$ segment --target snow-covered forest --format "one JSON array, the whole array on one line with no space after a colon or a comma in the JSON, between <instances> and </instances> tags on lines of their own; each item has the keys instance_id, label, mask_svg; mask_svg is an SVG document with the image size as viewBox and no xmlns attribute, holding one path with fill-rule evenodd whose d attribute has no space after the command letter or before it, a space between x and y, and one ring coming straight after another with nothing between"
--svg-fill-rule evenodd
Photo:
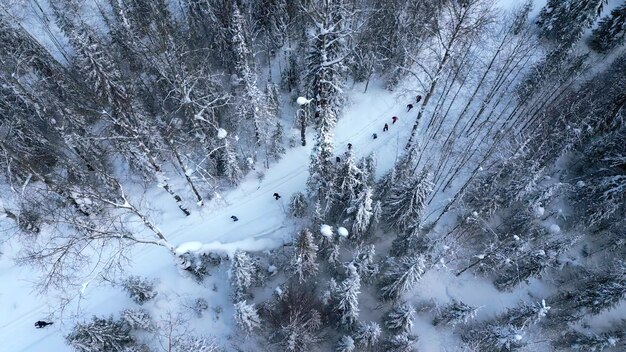
<instances>
[{"instance_id":1,"label":"snow-covered forest","mask_svg":"<svg viewBox=\"0 0 626 352\"><path fill-rule=\"evenodd\" d=\"M626 0L0 0L0 351L6 352L369 351L626 351Z\"/></svg>"}]
</instances>

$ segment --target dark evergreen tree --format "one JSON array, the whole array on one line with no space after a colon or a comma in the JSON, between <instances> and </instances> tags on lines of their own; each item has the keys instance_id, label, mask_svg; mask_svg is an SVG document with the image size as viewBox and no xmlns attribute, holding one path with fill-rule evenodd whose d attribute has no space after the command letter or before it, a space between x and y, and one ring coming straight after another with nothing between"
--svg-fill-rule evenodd
<instances>
[{"instance_id":1,"label":"dark evergreen tree","mask_svg":"<svg viewBox=\"0 0 626 352\"><path fill-rule=\"evenodd\" d=\"M421 222L421 217L422 211L429 196L433 189L433 185L431 181L432 175L426 171L422 171L417 177L405 179L398 179L392 187L389 195L384 201L382 206L387 222L392 228L401 233L412 227L418 227Z\"/></svg>"},{"instance_id":2,"label":"dark evergreen tree","mask_svg":"<svg viewBox=\"0 0 626 352\"><path fill-rule=\"evenodd\" d=\"M607 52L620 45L623 44L626 37L626 2L611 11L610 15L603 18L600 22L597 28L594 29L592 35L590 43L591 48L599 52Z\"/></svg>"},{"instance_id":3,"label":"dark evergreen tree","mask_svg":"<svg viewBox=\"0 0 626 352\"><path fill-rule=\"evenodd\" d=\"M541 29L540 35L561 45L570 45L580 38L584 30L590 27L598 17L607 1L605 0L549 0L545 7L541 11L537 22Z\"/></svg>"}]
</instances>

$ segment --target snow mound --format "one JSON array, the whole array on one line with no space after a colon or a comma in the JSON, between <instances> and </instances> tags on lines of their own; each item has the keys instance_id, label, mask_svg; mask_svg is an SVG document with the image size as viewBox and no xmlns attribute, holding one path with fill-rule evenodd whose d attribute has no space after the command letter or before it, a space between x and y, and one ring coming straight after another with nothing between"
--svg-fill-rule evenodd
<instances>
[{"instance_id":1,"label":"snow mound","mask_svg":"<svg viewBox=\"0 0 626 352\"><path fill-rule=\"evenodd\" d=\"M333 237L333 230L331 226L324 224L322 224L320 228L320 232L322 235L323 236L329 239Z\"/></svg>"},{"instance_id":2,"label":"snow mound","mask_svg":"<svg viewBox=\"0 0 626 352\"><path fill-rule=\"evenodd\" d=\"M201 242L197 241L189 241L191 242L187 242L180 244L175 250L176 255L181 255L188 252L197 252L201 250L203 246Z\"/></svg>"},{"instance_id":3,"label":"snow mound","mask_svg":"<svg viewBox=\"0 0 626 352\"><path fill-rule=\"evenodd\" d=\"M218 130L217 137L218 139L222 139L226 138L228 134L226 130L222 128L219 128Z\"/></svg>"},{"instance_id":4,"label":"snow mound","mask_svg":"<svg viewBox=\"0 0 626 352\"><path fill-rule=\"evenodd\" d=\"M339 235L345 238L347 238L349 235L349 233L347 229L343 227L339 227L338 230L337 229Z\"/></svg>"},{"instance_id":5,"label":"snow mound","mask_svg":"<svg viewBox=\"0 0 626 352\"><path fill-rule=\"evenodd\" d=\"M304 97L298 97L296 100L297 104L300 105L305 105L311 102L311 100Z\"/></svg>"},{"instance_id":6,"label":"snow mound","mask_svg":"<svg viewBox=\"0 0 626 352\"><path fill-rule=\"evenodd\" d=\"M560 233L561 231L560 227L556 224L553 224L549 226L549 231L554 234Z\"/></svg>"}]
</instances>

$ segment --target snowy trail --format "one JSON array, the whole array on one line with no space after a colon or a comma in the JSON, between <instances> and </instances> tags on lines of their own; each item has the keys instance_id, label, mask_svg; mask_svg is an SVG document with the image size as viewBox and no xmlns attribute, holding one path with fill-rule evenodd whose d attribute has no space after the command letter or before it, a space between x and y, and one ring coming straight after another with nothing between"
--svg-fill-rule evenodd
<instances>
[{"instance_id":1,"label":"snowy trail","mask_svg":"<svg viewBox=\"0 0 626 352\"><path fill-rule=\"evenodd\" d=\"M207 204L204 209L196 209L189 218L179 218L177 212L164 213L157 223L174 244L190 241L200 241L217 250L231 252L236 249L259 250L280 246L293 235L294 228L286 213L291 195L298 191L305 191L311 149L314 142L314 134L311 129L307 136L308 146L289 149L286 155L277 163L272 165L261 182L255 176L254 170L238 188L223 194L226 206L216 209L214 204ZM385 90L372 88L367 94L353 93L351 106L347 107L335 129L335 154L340 155L345 151L347 143L352 143L355 157L364 157L375 151L378 156L378 174L382 173L392 166L401 143L408 135L412 121L411 115L406 113L405 104L397 102L393 94ZM3 341L1 352L42 352L71 350L63 342L62 335L72 322L65 320L45 329L34 329L34 321L47 317L49 305L29 295L28 286L25 282L15 282L24 293L18 305L13 309L6 306L0 310L0 341ZM149 277L170 277L175 278L161 281L165 286L169 281L176 282L180 276L170 256L164 249L151 246L138 246L133 251L134 266L131 271ZM80 303L87 316L102 311L110 313L129 305L129 300L123 293L113 296L100 292L101 287L88 287ZM150 201L154 204L169 204L164 192L156 192L155 199ZM393 126L390 121L394 114L401 119ZM271 196L277 191L283 198L278 202ZM381 132L385 123L389 124L389 132ZM179 287L172 283L169 288L176 293ZM235 223L229 218L236 214L240 220ZM378 139L372 140L372 133L378 133ZM381 155L394 155L383 159ZM30 338L11 338L19 336Z\"/></svg>"}]
</instances>

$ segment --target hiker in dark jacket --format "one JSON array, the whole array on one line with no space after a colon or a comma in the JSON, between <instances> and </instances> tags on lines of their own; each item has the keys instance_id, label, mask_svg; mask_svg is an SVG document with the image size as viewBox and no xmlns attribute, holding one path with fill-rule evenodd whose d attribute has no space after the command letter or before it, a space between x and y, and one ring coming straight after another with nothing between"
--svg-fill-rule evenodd
<instances>
[{"instance_id":1,"label":"hiker in dark jacket","mask_svg":"<svg viewBox=\"0 0 626 352\"><path fill-rule=\"evenodd\" d=\"M383 128L383 132L389 131L388 130L389 128L387 123L386 122Z\"/></svg>"},{"instance_id":2,"label":"hiker in dark jacket","mask_svg":"<svg viewBox=\"0 0 626 352\"><path fill-rule=\"evenodd\" d=\"M351 142L350 144L349 142L347 145L348 150L351 150L352 146Z\"/></svg>"},{"instance_id":3,"label":"hiker in dark jacket","mask_svg":"<svg viewBox=\"0 0 626 352\"><path fill-rule=\"evenodd\" d=\"M280 199L281 197L278 193L274 193L273 196L275 199L276 200Z\"/></svg>"},{"instance_id":4,"label":"hiker in dark jacket","mask_svg":"<svg viewBox=\"0 0 626 352\"><path fill-rule=\"evenodd\" d=\"M238 217L237 217L233 215L232 217L231 215L231 219L235 222L239 220Z\"/></svg>"},{"instance_id":5,"label":"hiker in dark jacket","mask_svg":"<svg viewBox=\"0 0 626 352\"><path fill-rule=\"evenodd\" d=\"M398 119L398 117L397 116L393 116L392 119L392 124L395 124Z\"/></svg>"},{"instance_id":6,"label":"hiker in dark jacket","mask_svg":"<svg viewBox=\"0 0 626 352\"><path fill-rule=\"evenodd\" d=\"M412 104L408 104L407 107L407 112L409 112L413 107L413 105Z\"/></svg>"},{"instance_id":7,"label":"hiker in dark jacket","mask_svg":"<svg viewBox=\"0 0 626 352\"><path fill-rule=\"evenodd\" d=\"M335 160L336 160L336 163L340 163L341 161L341 159L338 155Z\"/></svg>"},{"instance_id":8,"label":"hiker in dark jacket","mask_svg":"<svg viewBox=\"0 0 626 352\"><path fill-rule=\"evenodd\" d=\"M417 95L416 98L416 103L419 103L421 101L422 97L421 95Z\"/></svg>"},{"instance_id":9,"label":"hiker in dark jacket","mask_svg":"<svg viewBox=\"0 0 626 352\"><path fill-rule=\"evenodd\" d=\"M373 139L377 139L377 134L375 133L372 135Z\"/></svg>"},{"instance_id":10,"label":"hiker in dark jacket","mask_svg":"<svg viewBox=\"0 0 626 352\"><path fill-rule=\"evenodd\" d=\"M43 328L49 325L51 325L54 323L52 322L38 321L34 324L36 328Z\"/></svg>"}]
</instances>

